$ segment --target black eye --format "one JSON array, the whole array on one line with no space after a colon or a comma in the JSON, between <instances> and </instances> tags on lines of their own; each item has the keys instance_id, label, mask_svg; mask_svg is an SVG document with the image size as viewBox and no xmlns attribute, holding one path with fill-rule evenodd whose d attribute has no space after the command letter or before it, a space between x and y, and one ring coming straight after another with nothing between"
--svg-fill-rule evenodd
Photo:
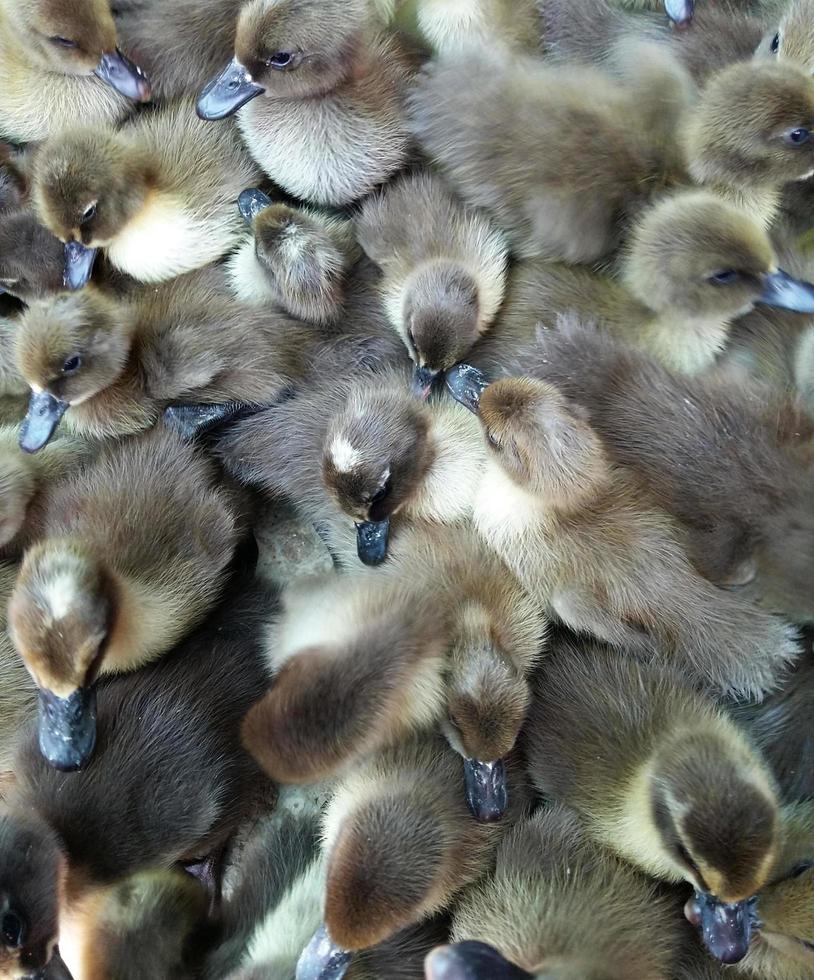
<instances>
[{"instance_id":1,"label":"black eye","mask_svg":"<svg viewBox=\"0 0 814 980\"><path fill-rule=\"evenodd\" d=\"M780 34L778 31L773 38L770 47L771 53L775 54L779 52L780 38Z\"/></svg>"},{"instance_id":2,"label":"black eye","mask_svg":"<svg viewBox=\"0 0 814 980\"><path fill-rule=\"evenodd\" d=\"M97 206L95 202L90 205L87 208L83 213L82 218L82 222L83 224L91 220L95 217L97 210Z\"/></svg>"},{"instance_id":3,"label":"black eye","mask_svg":"<svg viewBox=\"0 0 814 980\"><path fill-rule=\"evenodd\" d=\"M373 496L370 501L369 510L369 516L371 520L375 521L384 520L387 516L386 503L392 491L392 483L389 477L384 484Z\"/></svg>"},{"instance_id":4,"label":"black eye","mask_svg":"<svg viewBox=\"0 0 814 980\"><path fill-rule=\"evenodd\" d=\"M0 924L0 930L4 944L10 948L19 948L24 944L25 938L25 926L21 917L14 912L9 910L3 914Z\"/></svg>"},{"instance_id":5,"label":"black eye","mask_svg":"<svg viewBox=\"0 0 814 980\"><path fill-rule=\"evenodd\" d=\"M486 430L485 434L487 440L492 447L497 450L501 450L501 445L489 430Z\"/></svg>"},{"instance_id":6,"label":"black eye","mask_svg":"<svg viewBox=\"0 0 814 980\"><path fill-rule=\"evenodd\" d=\"M735 270L722 270L713 274L708 277L708 282L718 285L725 285L737 281L740 277L740 273Z\"/></svg>"},{"instance_id":7,"label":"black eye","mask_svg":"<svg viewBox=\"0 0 814 980\"><path fill-rule=\"evenodd\" d=\"M810 861L803 861L793 867L787 876L789 878L796 878L801 876L810 870L814 867L814 862Z\"/></svg>"},{"instance_id":8,"label":"black eye","mask_svg":"<svg viewBox=\"0 0 814 980\"><path fill-rule=\"evenodd\" d=\"M266 63L270 67L277 69L282 69L289 66L293 58L292 52L276 52L269 57Z\"/></svg>"},{"instance_id":9,"label":"black eye","mask_svg":"<svg viewBox=\"0 0 814 980\"><path fill-rule=\"evenodd\" d=\"M810 138L811 134L809 130L804 128L796 128L786 133L785 136L786 141L792 145L797 146L807 143Z\"/></svg>"},{"instance_id":10,"label":"black eye","mask_svg":"<svg viewBox=\"0 0 814 980\"><path fill-rule=\"evenodd\" d=\"M63 374L71 374L76 372L82 366L82 360L80 355L74 355L65 361L62 367Z\"/></svg>"},{"instance_id":11,"label":"black eye","mask_svg":"<svg viewBox=\"0 0 814 980\"><path fill-rule=\"evenodd\" d=\"M60 36L53 36L49 38L50 42L57 46L69 49L75 49L79 46L77 42Z\"/></svg>"}]
</instances>

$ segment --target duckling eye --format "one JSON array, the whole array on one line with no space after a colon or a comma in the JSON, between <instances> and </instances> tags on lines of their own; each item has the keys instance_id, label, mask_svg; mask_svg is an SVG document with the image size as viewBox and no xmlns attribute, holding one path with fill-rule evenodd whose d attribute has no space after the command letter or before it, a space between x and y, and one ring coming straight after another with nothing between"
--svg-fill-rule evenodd
<instances>
[{"instance_id":1,"label":"duckling eye","mask_svg":"<svg viewBox=\"0 0 814 980\"><path fill-rule=\"evenodd\" d=\"M485 434L486 438L489 443L495 450L500 451L502 446L494 436L490 430L486 430Z\"/></svg>"},{"instance_id":2,"label":"duckling eye","mask_svg":"<svg viewBox=\"0 0 814 980\"><path fill-rule=\"evenodd\" d=\"M785 134L785 140L792 145L797 146L805 144L810 138L811 134L809 130L804 128L797 128L792 130L791 130Z\"/></svg>"},{"instance_id":3,"label":"duckling eye","mask_svg":"<svg viewBox=\"0 0 814 980\"><path fill-rule=\"evenodd\" d=\"M289 66L293 60L293 56L291 52L285 52L281 51L273 54L269 57L266 63L268 67L279 69L283 69Z\"/></svg>"},{"instance_id":4,"label":"duckling eye","mask_svg":"<svg viewBox=\"0 0 814 980\"><path fill-rule=\"evenodd\" d=\"M82 224L83 224L91 220L95 217L97 210L97 206L96 201L88 206L82 215Z\"/></svg>"},{"instance_id":5,"label":"duckling eye","mask_svg":"<svg viewBox=\"0 0 814 980\"><path fill-rule=\"evenodd\" d=\"M389 477L384 485L374 494L370 501L369 508L369 513L370 519L374 521L383 520L387 516L385 507L384 506L392 490L392 482Z\"/></svg>"},{"instance_id":6,"label":"duckling eye","mask_svg":"<svg viewBox=\"0 0 814 980\"><path fill-rule=\"evenodd\" d=\"M803 861L794 866L787 876L789 878L796 878L800 877L814 867L814 861Z\"/></svg>"},{"instance_id":7,"label":"duckling eye","mask_svg":"<svg viewBox=\"0 0 814 980\"><path fill-rule=\"evenodd\" d=\"M722 270L709 276L707 281L716 285L725 285L737 281L740 277L740 273L735 270Z\"/></svg>"},{"instance_id":8,"label":"duckling eye","mask_svg":"<svg viewBox=\"0 0 814 980\"><path fill-rule=\"evenodd\" d=\"M780 36L779 32L775 34L775 35L771 43L770 49L771 53L775 54L779 52Z\"/></svg>"},{"instance_id":9,"label":"duckling eye","mask_svg":"<svg viewBox=\"0 0 814 980\"><path fill-rule=\"evenodd\" d=\"M4 944L9 948L19 948L24 944L25 934L25 926L21 917L16 913L10 910L4 913L0 922L0 931Z\"/></svg>"},{"instance_id":10,"label":"duckling eye","mask_svg":"<svg viewBox=\"0 0 814 980\"><path fill-rule=\"evenodd\" d=\"M82 366L82 360L80 355L73 355L65 361L62 367L62 374L71 374L76 372Z\"/></svg>"},{"instance_id":11,"label":"duckling eye","mask_svg":"<svg viewBox=\"0 0 814 980\"><path fill-rule=\"evenodd\" d=\"M78 42L59 36L53 36L49 38L50 42L57 46L69 49L74 49L78 48Z\"/></svg>"}]
</instances>

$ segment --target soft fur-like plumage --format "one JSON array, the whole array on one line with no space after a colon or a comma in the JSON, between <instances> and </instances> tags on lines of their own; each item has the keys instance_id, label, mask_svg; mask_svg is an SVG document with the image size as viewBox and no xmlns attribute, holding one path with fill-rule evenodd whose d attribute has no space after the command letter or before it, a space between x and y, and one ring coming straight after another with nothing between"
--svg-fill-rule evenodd
<instances>
[{"instance_id":1,"label":"soft fur-like plumage","mask_svg":"<svg viewBox=\"0 0 814 980\"><path fill-rule=\"evenodd\" d=\"M34 714L36 702L36 689L12 643L7 631L7 603L13 589L17 573L17 566L5 561L0 563L0 781L4 782L14 771L14 757L18 736L24 724ZM5 786L0 791L0 800L5 794Z\"/></svg>"},{"instance_id":2,"label":"soft fur-like plumage","mask_svg":"<svg viewBox=\"0 0 814 980\"><path fill-rule=\"evenodd\" d=\"M475 45L492 48L500 42L512 50L534 53L539 51L541 30L539 13L534 0L417 0L415 14L418 28L423 38L437 54L441 55L462 50Z\"/></svg>"}]
</instances>

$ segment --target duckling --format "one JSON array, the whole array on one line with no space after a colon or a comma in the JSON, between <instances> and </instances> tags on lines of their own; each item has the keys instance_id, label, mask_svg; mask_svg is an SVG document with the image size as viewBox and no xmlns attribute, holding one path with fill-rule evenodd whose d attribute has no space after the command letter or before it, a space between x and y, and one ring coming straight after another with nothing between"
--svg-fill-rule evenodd
<instances>
[{"instance_id":1,"label":"duckling","mask_svg":"<svg viewBox=\"0 0 814 980\"><path fill-rule=\"evenodd\" d=\"M456 895L491 866L494 852L505 831L526 809L526 797L521 784L512 778L508 819L500 823L479 823L473 819L457 786L458 757L439 738L424 737L401 743L354 769L338 786L324 819L326 878L324 910L325 931L318 948L312 948L309 966L327 962L337 955L371 947L450 904Z\"/></svg>"},{"instance_id":2,"label":"duckling","mask_svg":"<svg viewBox=\"0 0 814 980\"><path fill-rule=\"evenodd\" d=\"M437 55L460 51L474 44L491 47L498 41L511 49L534 54L539 52L541 30L539 13L533 0L468 0L418 0L416 7L417 26L422 36Z\"/></svg>"},{"instance_id":3,"label":"duckling","mask_svg":"<svg viewBox=\"0 0 814 980\"><path fill-rule=\"evenodd\" d=\"M768 31L757 51L758 56L790 61L810 74L814 73L814 33L811 26L814 7L811 0L788 0L780 7L780 17L775 30Z\"/></svg>"},{"instance_id":4,"label":"duckling","mask_svg":"<svg viewBox=\"0 0 814 980\"><path fill-rule=\"evenodd\" d=\"M668 980L682 938L668 901L658 894L656 885L589 839L575 814L558 804L539 811L513 828L497 849L495 871L464 894L453 912L452 946L435 951L428 959L427 976L432 980L489 980L499 977L579 978L602 977L611 980Z\"/></svg>"},{"instance_id":5,"label":"duckling","mask_svg":"<svg viewBox=\"0 0 814 980\"><path fill-rule=\"evenodd\" d=\"M798 656L796 633L790 626L734 594L716 588L694 570L682 545L680 530L630 473L612 466L597 432L592 429L578 405L571 405L553 385L528 378L505 379L485 388L478 398L475 374L457 371L448 375L451 388L479 414L489 449L483 479L477 491L473 520L480 535L499 554L531 594L577 631L586 631L610 643L669 659L716 693L761 697L777 685L786 666Z\"/></svg>"},{"instance_id":6,"label":"duckling","mask_svg":"<svg viewBox=\"0 0 814 980\"><path fill-rule=\"evenodd\" d=\"M252 189L241 193L241 210L252 231L228 261L228 273L232 290L241 303L257 306L279 305L292 316L321 325L335 322L344 309L346 283L351 271L361 254L349 220L313 209L292 207L281 203L275 204L262 191Z\"/></svg>"},{"instance_id":7,"label":"duckling","mask_svg":"<svg viewBox=\"0 0 814 980\"><path fill-rule=\"evenodd\" d=\"M118 50L116 30L108 0L85 0L80 4L56 0L3 0L0 9L0 136L22 143L47 139L63 127L81 125L95 126L115 123L127 115L134 102L148 101L152 91L144 73Z\"/></svg>"},{"instance_id":8,"label":"duckling","mask_svg":"<svg viewBox=\"0 0 814 980\"><path fill-rule=\"evenodd\" d=\"M381 193L366 200L356 221L356 234L368 257L383 269L382 293L389 322L402 338L416 366L416 383L428 392L435 376L463 359L476 339L490 328L503 300L508 260L508 245L503 235L491 225L486 215L459 203L446 189L439 178L429 173L415 173L391 182Z\"/></svg>"},{"instance_id":9,"label":"duckling","mask_svg":"<svg viewBox=\"0 0 814 980\"><path fill-rule=\"evenodd\" d=\"M20 444L26 452L36 452L48 442L63 419L69 431L93 438L116 437L145 430L154 425L163 409L171 403L216 403L239 401L260 405L273 402L305 373L313 358L313 330L278 313L254 310L239 306L205 276L191 273L159 288L142 288L118 297L90 286L76 293L64 293L31 303L20 319L15 338L15 360L32 393Z\"/></svg>"},{"instance_id":10,"label":"duckling","mask_svg":"<svg viewBox=\"0 0 814 980\"><path fill-rule=\"evenodd\" d=\"M765 763L738 728L719 708L678 674L654 662L646 664L593 643L581 643L561 635L552 645L535 691L527 729L526 755L531 779L539 792L577 810L590 836L654 878L676 882L690 882L708 906L707 948L725 962L736 962L747 953L750 935L749 901L769 882L779 851L781 823L775 784Z\"/></svg>"},{"instance_id":11,"label":"duckling","mask_svg":"<svg viewBox=\"0 0 814 980\"><path fill-rule=\"evenodd\" d=\"M3 425L17 424L26 411L26 405L30 391L26 382L16 365L14 352L18 330L18 314L7 316L0 313L0 419Z\"/></svg>"},{"instance_id":12,"label":"duckling","mask_svg":"<svg viewBox=\"0 0 814 980\"><path fill-rule=\"evenodd\" d=\"M719 378L689 378L673 374L640 351L616 343L606 335L572 319L562 319L557 330L541 331L538 344L520 353L525 371L556 386L564 395L585 408L613 462L635 472L659 506L679 520L689 556L705 577L721 585L735 586L770 609L799 622L810 622L814 613L814 567L809 567L814 550L813 508L808 468L794 450L801 436L810 440L810 421L794 402L743 383L737 387Z\"/></svg>"},{"instance_id":13,"label":"duckling","mask_svg":"<svg viewBox=\"0 0 814 980\"><path fill-rule=\"evenodd\" d=\"M223 119L244 106L237 119L248 150L270 178L292 195L319 205L343 206L366 195L404 166L411 151L403 110L404 91L413 71L411 59L393 35L382 29L366 0L322 0L318 3L295 0L251 0L242 7L238 20L234 59L202 92L196 107L201 119Z\"/></svg>"},{"instance_id":14,"label":"duckling","mask_svg":"<svg viewBox=\"0 0 814 980\"><path fill-rule=\"evenodd\" d=\"M201 267L222 257L241 241L242 222L234 203L241 190L255 181L260 174L246 154L233 124L208 128L195 116L191 102L184 101L140 115L117 129L110 127L77 128L58 134L41 147L33 162L32 195L42 223L65 244L65 282L72 290L83 286L90 275L97 250L102 247L111 266L142 282L160 282Z\"/></svg>"},{"instance_id":15,"label":"duckling","mask_svg":"<svg viewBox=\"0 0 814 980\"><path fill-rule=\"evenodd\" d=\"M170 431L160 430L103 448L95 462L52 489L44 503L38 542L26 551L9 604L9 628L14 643L40 691L39 747L52 765L68 770L82 766L92 754L96 737L96 680L99 675L131 671L162 655L204 616L222 589L239 534L236 502L216 484L214 467L202 454Z\"/></svg>"},{"instance_id":16,"label":"duckling","mask_svg":"<svg viewBox=\"0 0 814 980\"><path fill-rule=\"evenodd\" d=\"M69 957L84 901L94 889L146 869L165 869L215 853L269 790L262 774L240 745L238 728L242 717L268 683L258 640L275 611L275 595L248 577L238 580L227 604L167 657L134 673L106 679L101 684L98 712L99 746L91 769L69 775L55 770L42 759L37 743L36 725L30 725L17 758L17 792L0 818L0 879L7 907L14 911L18 931L15 942L0 948L0 965L23 963L13 977L44 966L58 937Z\"/></svg>"},{"instance_id":17,"label":"duckling","mask_svg":"<svg viewBox=\"0 0 814 980\"><path fill-rule=\"evenodd\" d=\"M573 313L593 321L613 335L642 347L671 369L691 374L710 368L728 342L733 321L756 305L808 312L814 311L814 287L780 270L768 235L746 212L703 190L688 190L665 196L643 212L631 228L629 242L618 264L618 280L592 270L537 259L518 263L512 271L507 299L492 338L487 338L475 348L475 364L494 347L496 356L505 353L507 337L530 341L538 323L553 328L559 314Z\"/></svg>"},{"instance_id":18,"label":"duckling","mask_svg":"<svg viewBox=\"0 0 814 980\"><path fill-rule=\"evenodd\" d=\"M18 569L10 562L0 561L0 785L0 802L7 793L5 785L14 775L14 755L18 736L25 722L36 713L36 688L15 650L7 631L7 604L14 587Z\"/></svg>"}]
</instances>

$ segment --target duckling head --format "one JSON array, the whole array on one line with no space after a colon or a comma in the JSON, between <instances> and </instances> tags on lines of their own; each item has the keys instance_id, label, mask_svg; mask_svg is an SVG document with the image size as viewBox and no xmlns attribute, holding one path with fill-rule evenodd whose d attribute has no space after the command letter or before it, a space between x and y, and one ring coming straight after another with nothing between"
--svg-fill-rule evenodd
<instances>
[{"instance_id":1,"label":"duckling head","mask_svg":"<svg viewBox=\"0 0 814 980\"><path fill-rule=\"evenodd\" d=\"M78 293L64 293L32 303L22 316L15 340L17 366L32 391L28 412L21 431L20 444L25 452L35 452L48 443L66 411L72 406L87 401L116 381L124 369L130 350L130 322L122 306L94 289L89 288Z\"/></svg>"},{"instance_id":2,"label":"duckling head","mask_svg":"<svg viewBox=\"0 0 814 980\"><path fill-rule=\"evenodd\" d=\"M365 0L280 0L251 0L242 9L238 20L234 59L221 74L203 89L197 105L198 116L208 120L220 119L232 114L252 99L262 95L272 98L301 99L317 96L331 91L348 73L359 49L361 32L369 15L369 8Z\"/></svg>"},{"instance_id":3,"label":"duckling head","mask_svg":"<svg viewBox=\"0 0 814 980\"><path fill-rule=\"evenodd\" d=\"M61 291L63 287L65 262L64 245L37 221L33 213L27 210L17 210L0 216L0 292L7 292L25 302Z\"/></svg>"},{"instance_id":4,"label":"duckling head","mask_svg":"<svg viewBox=\"0 0 814 980\"><path fill-rule=\"evenodd\" d=\"M405 391L390 386L379 390L367 386L352 393L344 409L330 423L323 451L322 469L325 486L341 510L354 519L357 527L357 547L360 559L366 564L379 564L385 559L391 519L416 495L435 457L430 431L430 418L427 408Z\"/></svg>"},{"instance_id":5,"label":"duckling head","mask_svg":"<svg viewBox=\"0 0 814 980\"><path fill-rule=\"evenodd\" d=\"M128 147L113 133L87 128L62 135L45 145L36 157L33 171L32 194L41 221L65 246L65 286L77 290L89 280L98 248L107 246L143 206L150 190L151 178L149 163L137 152Z\"/></svg>"},{"instance_id":6,"label":"duckling head","mask_svg":"<svg viewBox=\"0 0 814 980\"><path fill-rule=\"evenodd\" d=\"M814 285L797 280L777 268L776 258L767 234L746 213L707 191L683 192L666 198L647 210L635 226L622 268L623 281L631 293L643 304L661 315L674 311L689 318L727 322L760 304L805 312L814 312Z\"/></svg>"},{"instance_id":7,"label":"duckling head","mask_svg":"<svg viewBox=\"0 0 814 980\"><path fill-rule=\"evenodd\" d=\"M809 176L814 170L814 82L803 69L788 61L778 62L760 60L740 62L716 74L705 88L700 101L694 108L684 133L687 161L691 175L699 183L723 186L776 187Z\"/></svg>"},{"instance_id":8,"label":"duckling head","mask_svg":"<svg viewBox=\"0 0 814 980\"><path fill-rule=\"evenodd\" d=\"M770 30L758 48L757 55L781 61L787 60L810 74L814 73L814 32L811 25L814 21L814 0L791 0L786 6L777 30Z\"/></svg>"},{"instance_id":9,"label":"duckling head","mask_svg":"<svg viewBox=\"0 0 814 980\"><path fill-rule=\"evenodd\" d=\"M37 975L52 961L57 940L60 892L65 871L64 860L56 835L46 823L29 808L24 814L15 810L0 812L0 976L9 980Z\"/></svg>"},{"instance_id":10,"label":"duckling head","mask_svg":"<svg viewBox=\"0 0 814 980\"><path fill-rule=\"evenodd\" d=\"M9 604L9 631L18 652L39 688L39 744L42 754L51 765L63 771L73 771L85 764L93 752L96 733L96 701L94 683L105 654L116 611L116 587L110 575L92 555L75 542L57 540L40 543L26 553Z\"/></svg>"},{"instance_id":11,"label":"duckling head","mask_svg":"<svg viewBox=\"0 0 814 980\"><path fill-rule=\"evenodd\" d=\"M66 0L5 0L3 5L10 15L9 22L26 49L45 71L81 76L95 75L127 97L139 102L149 100L151 94L148 80L144 72L117 49L117 31L108 0L84 0L80 3Z\"/></svg>"}]
</instances>

